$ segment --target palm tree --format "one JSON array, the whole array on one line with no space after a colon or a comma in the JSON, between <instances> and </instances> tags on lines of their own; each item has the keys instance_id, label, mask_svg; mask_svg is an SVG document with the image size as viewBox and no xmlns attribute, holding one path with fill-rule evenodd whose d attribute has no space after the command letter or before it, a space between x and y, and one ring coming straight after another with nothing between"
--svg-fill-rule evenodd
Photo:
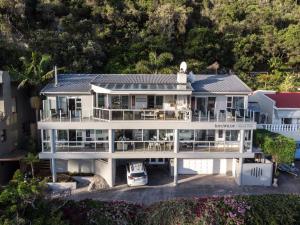
<instances>
[{"instance_id":1,"label":"palm tree","mask_svg":"<svg viewBox=\"0 0 300 225\"><path fill-rule=\"evenodd\" d=\"M41 101L38 95L38 92L44 82L50 79L54 76L54 69L50 70L49 69L51 61L51 56L46 54L41 55L36 52L32 52L30 58L22 57L20 59L22 65L20 70L13 68L12 67L10 71L19 83L18 85L18 89L23 88L27 86L32 86L32 91L30 100L31 106L35 110L36 114L36 121L38 121L38 110L40 109L40 105ZM60 68L57 70L61 70L65 68Z\"/></svg>"},{"instance_id":2,"label":"palm tree","mask_svg":"<svg viewBox=\"0 0 300 225\"><path fill-rule=\"evenodd\" d=\"M29 152L25 158L22 160L28 165L30 165L31 169L32 176L33 178L35 177L34 164L38 162L39 162L38 156L30 152Z\"/></svg>"},{"instance_id":3,"label":"palm tree","mask_svg":"<svg viewBox=\"0 0 300 225\"><path fill-rule=\"evenodd\" d=\"M32 52L30 58L22 57L20 59L22 66L20 70L15 70L17 69L12 68L12 74L16 76L16 78L19 82L18 88L20 88L24 87L28 85L37 88L41 86L43 82L53 77L54 73L54 70L49 70L49 65L51 61L51 56L46 54L41 55L36 52Z\"/></svg>"},{"instance_id":4,"label":"palm tree","mask_svg":"<svg viewBox=\"0 0 300 225\"><path fill-rule=\"evenodd\" d=\"M170 53L166 52L162 53L159 55L158 56L156 52L150 52L148 58L148 60L140 60L136 65L136 71L139 73L148 73L152 74L163 73L171 73L172 71L173 70L169 67L168 69L167 65L172 61L173 61L173 55Z\"/></svg>"}]
</instances>

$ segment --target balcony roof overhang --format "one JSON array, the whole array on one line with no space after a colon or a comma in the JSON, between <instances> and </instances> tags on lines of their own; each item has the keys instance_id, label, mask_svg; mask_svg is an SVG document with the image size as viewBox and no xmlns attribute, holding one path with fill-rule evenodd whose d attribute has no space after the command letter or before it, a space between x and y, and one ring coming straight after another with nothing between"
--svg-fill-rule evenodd
<instances>
[{"instance_id":1,"label":"balcony roof overhang","mask_svg":"<svg viewBox=\"0 0 300 225\"><path fill-rule=\"evenodd\" d=\"M91 85L91 89L95 92L97 93L114 94L123 94L127 95L134 94L151 94L155 95L159 94L170 95L190 95L192 94L192 90L190 89L187 90L183 87L179 85L176 86L176 89L170 90L167 89L163 90L153 90L141 89L137 90L125 89L113 90L101 87L97 85Z\"/></svg>"}]
</instances>

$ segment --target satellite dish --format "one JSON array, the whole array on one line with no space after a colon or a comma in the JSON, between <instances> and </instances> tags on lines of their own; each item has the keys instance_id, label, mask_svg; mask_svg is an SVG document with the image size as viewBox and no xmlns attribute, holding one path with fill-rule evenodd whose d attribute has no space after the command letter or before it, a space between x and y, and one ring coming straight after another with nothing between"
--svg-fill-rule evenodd
<instances>
[{"instance_id":1,"label":"satellite dish","mask_svg":"<svg viewBox=\"0 0 300 225\"><path fill-rule=\"evenodd\" d=\"M180 72L184 72L184 74L187 70L187 63L183 61L182 63L181 61L180 68Z\"/></svg>"}]
</instances>

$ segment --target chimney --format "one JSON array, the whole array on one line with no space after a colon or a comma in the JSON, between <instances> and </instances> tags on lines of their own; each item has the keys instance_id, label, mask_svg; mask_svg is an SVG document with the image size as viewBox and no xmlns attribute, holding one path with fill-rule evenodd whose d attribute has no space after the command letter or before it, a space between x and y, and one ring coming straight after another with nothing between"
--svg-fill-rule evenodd
<instances>
[{"instance_id":1,"label":"chimney","mask_svg":"<svg viewBox=\"0 0 300 225\"><path fill-rule=\"evenodd\" d=\"M187 82L187 74L182 72L178 72L177 75L177 83L184 84L188 83Z\"/></svg>"},{"instance_id":2,"label":"chimney","mask_svg":"<svg viewBox=\"0 0 300 225\"><path fill-rule=\"evenodd\" d=\"M187 66L186 62L182 62L180 65L180 70L177 74L177 83L186 84L187 82L187 73L186 75Z\"/></svg>"},{"instance_id":3,"label":"chimney","mask_svg":"<svg viewBox=\"0 0 300 225\"><path fill-rule=\"evenodd\" d=\"M59 86L58 85L58 79L57 70L57 66L54 67L55 79L55 87Z\"/></svg>"}]
</instances>

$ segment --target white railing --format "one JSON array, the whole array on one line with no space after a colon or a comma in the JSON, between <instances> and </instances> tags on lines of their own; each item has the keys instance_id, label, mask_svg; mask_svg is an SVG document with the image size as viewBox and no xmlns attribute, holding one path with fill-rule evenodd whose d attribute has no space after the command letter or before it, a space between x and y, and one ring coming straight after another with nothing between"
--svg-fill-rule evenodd
<instances>
[{"instance_id":1,"label":"white railing","mask_svg":"<svg viewBox=\"0 0 300 225\"><path fill-rule=\"evenodd\" d=\"M179 142L179 152L239 152L240 148L239 149L240 143L236 141L188 141L184 140Z\"/></svg>"},{"instance_id":2,"label":"white railing","mask_svg":"<svg viewBox=\"0 0 300 225\"><path fill-rule=\"evenodd\" d=\"M274 132L278 131L279 132L295 132L300 131L300 124L257 124L257 128L259 129L263 129Z\"/></svg>"},{"instance_id":3,"label":"white railing","mask_svg":"<svg viewBox=\"0 0 300 225\"><path fill-rule=\"evenodd\" d=\"M174 142L172 141L115 141L114 144L114 151L117 152L128 152L149 151L161 152L164 151L174 151Z\"/></svg>"},{"instance_id":4,"label":"white railing","mask_svg":"<svg viewBox=\"0 0 300 225\"><path fill-rule=\"evenodd\" d=\"M109 145L107 140L105 141L56 141L56 152L108 152L109 148ZM50 152L50 141L43 141L43 152Z\"/></svg>"},{"instance_id":5,"label":"white railing","mask_svg":"<svg viewBox=\"0 0 300 225\"><path fill-rule=\"evenodd\" d=\"M175 110L153 109L110 109L94 108L94 118L98 118L104 120L110 120L108 121L115 120L183 120L188 121L186 120L191 120L191 111L189 110Z\"/></svg>"},{"instance_id":6,"label":"white railing","mask_svg":"<svg viewBox=\"0 0 300 225\"><path fill-rule=\"evenodd\" d=\"M193 114L191 110L175 110L153 109L113 109L93 108L93 110L70 110L66 111L60 110L54 110L54 109L46 111L41 110L40 115L41 121L68 122L100 121L120 121L153 120L165 120L182 121L205 122L254 122L254 114L251 110L242 109L235 111L220 110L216 113L209 112L208 110L205 114L200 111L194 111Z\"/></svg>"},{"instance_id":7,"label":"white railing","mask_svg":"<svg viewBox=\"0 0 300 225\"><path fill-rule=\"evenodd\" d=\"M96 120L104 121L135 120L176 120L191 121L191 110L168 110L158 109L154 110L150 109L109 109L95 108L91 111L85 110L70 110L66 112L59 110L40 111L40 115L41 121L71 122L73 121L78 122Z\"/></svg>"},{"instance_id":8,"label":"white railing","mask_svg":"<svg viewBox=\"0 0 300 225\"><path fill-rule=\"evenodd\" d=\"M216 112L210 111L208 111L204 113L200 111L194 111L193 114L193 121L203 122L254 122L255 116L253 111L246 109L237 109L239 110L233 109L229 109L225 110L220 110Z\"/></svg>"}]
</instances>

